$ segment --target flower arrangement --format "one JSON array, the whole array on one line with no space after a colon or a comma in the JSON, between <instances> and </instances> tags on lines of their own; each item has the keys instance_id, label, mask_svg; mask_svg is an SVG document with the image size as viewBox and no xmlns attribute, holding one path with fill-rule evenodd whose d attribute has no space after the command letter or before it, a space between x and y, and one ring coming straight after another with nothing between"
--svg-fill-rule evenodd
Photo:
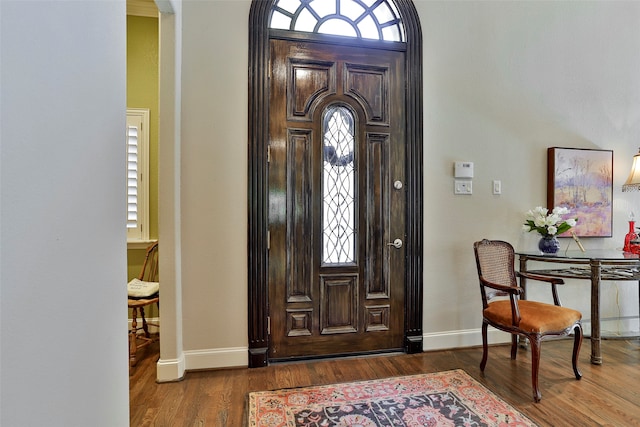
<instances>
[{"instance_id":1,"label":"flower arrangement","mask_svg":"<svg viewBox=\"0 0 640 427\"><path fill-rule=\"evenodd\" d=\"M562 216L569 213L569 209L564 207L554 207L551 213L545 208L539 206L526 212L525 222L522 229L527 232L535 231L544 237L552 237L564 233L577 224L577 218L572 218L564 220Z\"/></svg>"}]
</instances>

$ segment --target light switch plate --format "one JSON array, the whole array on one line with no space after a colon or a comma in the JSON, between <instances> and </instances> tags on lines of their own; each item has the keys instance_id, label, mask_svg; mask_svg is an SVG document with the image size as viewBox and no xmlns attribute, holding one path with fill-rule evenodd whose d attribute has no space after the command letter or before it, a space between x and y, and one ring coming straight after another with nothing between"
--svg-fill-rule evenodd
<instances>
[{"instance_id":1,"label":"light switch plate","mask_svg":"<svg viewBox=\"0 0 640 427\"><path fill-rule=\"evenodd\" d=\"M501 181L499 180L494 180L493 183L493 193L494 195L498 195L501 194Z\"/></svg>"},{"instance_id":2,"label":"light switch plate","mask_svg":"<svg viewBox=\"0 0 640 427\"><path fill-rule=\"evenodd\" d=\"M455 180L454 183L454 194L461 195L471 195L472 193L472 181L470 180Z\"/></svg>"}]
</instances>

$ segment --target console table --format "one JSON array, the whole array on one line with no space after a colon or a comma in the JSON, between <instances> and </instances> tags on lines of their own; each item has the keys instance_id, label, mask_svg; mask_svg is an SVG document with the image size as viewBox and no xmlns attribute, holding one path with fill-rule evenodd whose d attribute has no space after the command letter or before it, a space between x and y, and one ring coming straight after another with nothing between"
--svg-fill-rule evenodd
<instances>
[{"instance_id":1,"label":"console table","mask_svg":"<svg viewBox=\"0 0 640 427\"><path fill-rule=\"evenodd\" d=\"M602 365L601 346L600 315L600 285L602 280L619 281L640 281L640 255L613 250L589 250L585 252L577 251L561 251L556 254L542 254L538 251L532 252L516 252L519 257L519 268L521 272L527 272L559 278L584 279L591 280L591 364ZM568 264L566 268L533 270L528 270L526 264L530 261L564 264ZM526 279L521 277L521 286L524 290L523 298L526 299Z\"/></svg>"}]
</instances>

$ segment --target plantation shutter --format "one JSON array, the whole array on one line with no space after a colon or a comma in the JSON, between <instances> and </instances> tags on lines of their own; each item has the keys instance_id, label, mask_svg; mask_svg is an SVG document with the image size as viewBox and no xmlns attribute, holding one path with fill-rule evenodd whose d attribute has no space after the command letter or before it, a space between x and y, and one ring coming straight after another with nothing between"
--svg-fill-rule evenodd
<instances>
[{"instance_id":1,"label":"plantation shutter","mask_svg":"<svg viewBox=\"0 0 640 427\"><path fill-rule=\"evenodd\" d=\"M148 202L147 174L148 166L148 110L139 109L127 110L126 137L127 175L127 240L145 240L148 236L148 214L147 210Z\"/></svg>"}]
</instances>

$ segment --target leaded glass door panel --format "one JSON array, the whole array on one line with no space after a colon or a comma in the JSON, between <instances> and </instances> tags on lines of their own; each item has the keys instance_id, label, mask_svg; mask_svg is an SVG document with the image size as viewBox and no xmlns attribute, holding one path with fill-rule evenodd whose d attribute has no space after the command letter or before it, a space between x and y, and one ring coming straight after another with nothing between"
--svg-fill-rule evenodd
<instances>
[{"instance_id":1,"label":"leaded glass door panel","mask_svg":"<svg viewBox=\"0 0 640 427\"><path fill-rule=\"evenodd\" d=\"M405 192L404 187L405 121L401 111L404 104L404 53L298 41L272 40L269 124L268 220L269 234L268 275L270 332L269 356L272 360L381 351L402 350L404 335L404 274Z\"/></svg>"}]
</instances>

